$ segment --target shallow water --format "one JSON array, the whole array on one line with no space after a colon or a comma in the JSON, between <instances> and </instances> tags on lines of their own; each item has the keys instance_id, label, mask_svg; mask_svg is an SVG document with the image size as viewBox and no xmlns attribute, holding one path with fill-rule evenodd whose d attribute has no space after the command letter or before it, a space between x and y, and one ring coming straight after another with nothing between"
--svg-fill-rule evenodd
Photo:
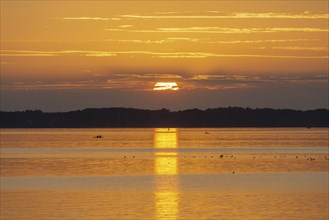
<instances>
[{"instance_id":1,"label":"shallow water","mask_svg":"<svg viewBox=\"0 0 329 220\"><path fill-rule=\"evenodd\" d=\"M253 128L236 129L186 129L165 128L161 129L1 129L1 219L328 219L328 176L329 161L328 144L328 129L280 128L257 129ZM100 134L105 138L93 138Z\"/></svg>"}]
</instances>

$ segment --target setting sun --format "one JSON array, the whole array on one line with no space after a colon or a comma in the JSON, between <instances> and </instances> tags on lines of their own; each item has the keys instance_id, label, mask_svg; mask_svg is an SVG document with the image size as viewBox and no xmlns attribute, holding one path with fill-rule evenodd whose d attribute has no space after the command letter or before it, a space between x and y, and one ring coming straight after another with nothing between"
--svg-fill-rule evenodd
<instances>
[{"instance_id":1,"label":"setting sun","mask_svg":"<svg viewBox=\"0 0 329 220\"><path fill-rule=\"evenodd\" d=\"M179 88L176 82L157 82L154 86L153 90L175 90L175 91L179 89Z\"/></svg>"}]
</instances>

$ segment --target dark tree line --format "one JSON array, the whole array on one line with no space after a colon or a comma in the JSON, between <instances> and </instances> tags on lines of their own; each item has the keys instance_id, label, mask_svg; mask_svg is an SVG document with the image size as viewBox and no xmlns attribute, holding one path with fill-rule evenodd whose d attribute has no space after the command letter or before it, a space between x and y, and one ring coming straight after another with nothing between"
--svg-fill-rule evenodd
<instances>
[{"instance_id":1,"label":"dark tree line","mask_svg":"<svg viewBox=\"0 0 329 220\"><path fill-rule=\"evenodd\" d=\"M106 127L329 127L329 109L321 109L304 111L285 109L271 109L267 108L261 109L257 109L234 107L227 108L218 108L203 110L195 109L191 109L180 111L170 111L166 109L156 110L147 110L128 108L90 108L82 110L64 112L48 113L37 110L31 111L31 110L11 112L1 111L1 120L0 127L5 128L91 128L95 127L99 128Z\"/></svg>"}]
</instances>

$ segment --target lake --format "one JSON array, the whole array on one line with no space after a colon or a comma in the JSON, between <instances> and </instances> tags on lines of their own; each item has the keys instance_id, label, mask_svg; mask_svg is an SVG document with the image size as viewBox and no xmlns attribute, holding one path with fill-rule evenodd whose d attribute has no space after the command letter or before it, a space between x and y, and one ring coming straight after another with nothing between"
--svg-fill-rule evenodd
<instances>
[{"instance_id":1,"label":"lake","mask_svg":"<svg viewBox=\"0 0 329 220\"><path fill-rule=\"evenodd\" d=\"M44 220L51 219L153 219L160 220L179 219L328 219L329 173L329 137L328 128L194 128L98 129L1 129L1 219L15 220L22 219Z\"/></svg>"}]
</instances>

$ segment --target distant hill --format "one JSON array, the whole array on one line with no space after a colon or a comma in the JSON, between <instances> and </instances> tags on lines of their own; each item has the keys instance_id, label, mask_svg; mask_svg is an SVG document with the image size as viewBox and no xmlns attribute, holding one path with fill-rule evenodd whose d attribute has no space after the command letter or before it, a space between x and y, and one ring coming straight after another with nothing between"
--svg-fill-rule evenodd
<instances>
[{"instance_id":1,"label":"distant hill","mask_svg":"<svg viewBox=\"0 0 329 220\"><path fill-rule=\"evenodd\" d=\"M133 127L329 127L329 109L321 109L304 111L285 109L271 109L267 108L261 109L257 109L234 107L227 108L218 108L203 110L195 109L191 109L180 111L170 111L166 109L156 110L147 110L128 108L90 108L82 110L52 113L48 113L37 110L31 110L12 112L0 111L1 116L0 127L3 128L78 128Z\"/></svg>"}]
</instances>

